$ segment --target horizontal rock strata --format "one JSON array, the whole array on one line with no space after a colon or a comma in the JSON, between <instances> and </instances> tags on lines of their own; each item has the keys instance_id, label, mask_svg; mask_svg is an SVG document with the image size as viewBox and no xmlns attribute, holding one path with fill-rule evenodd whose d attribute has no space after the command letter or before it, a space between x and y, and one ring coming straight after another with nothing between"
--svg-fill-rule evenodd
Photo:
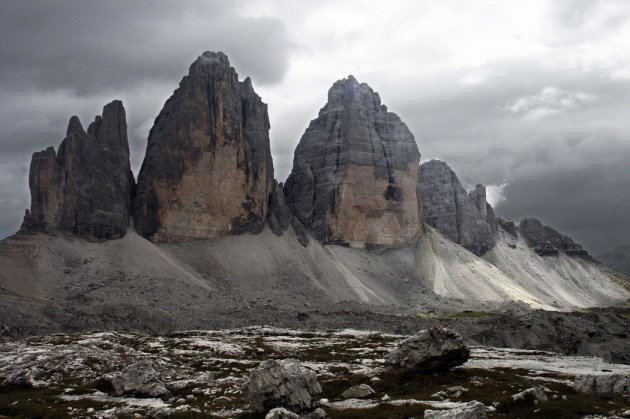
<instances>
[{"instance_id":1,"label":"horizontal rock strata","mask_svg":"<svg viewBox=\"0 0 630 419\"><path fill-rule=\"evenodd\" d=\"M457 243L479 256L484 254L496 244L498 231L498 225L492 208L486 200L486 191L484 185L477 185L470 194L466 192L455 173L446 163L436 160L432 160L421 165L418 186L418 196L421 202L423 220L453 242Z\"/></svg>"},{"instance_id":2,"label":"horizontal rock strata","mask_svg":"<svg viewBox=\"0 0 630 419\"><path fill-rule=\"evenodd\" d=\"M321 109L317 118L311 122L295 151L293 170L284 187L284 192L294 213L318 240L329 243L339 243L357 247L373 245L393 245L408 241L422 234L416 191L418 166L420 155L413 136L397 115L387 111L380 98L367 84L360 84L353 76L336 82L328 92L328 103Z\"/></svg>"},{"instance_id":3,"label":"horizontal rock strata","mask_svg":"<svg viewBox=\"0 0 630 419\"><path fill-rule=\"evenodd\" d=\"M569 256L591 259L587 251L583 249L581 245L573 241L572 239L550 227L544 225L538 220L534 218L525 218L519 223L518 230L526 240L529 246L540 256L557 256L561 252Z\"/></svg>"}]
</instances>

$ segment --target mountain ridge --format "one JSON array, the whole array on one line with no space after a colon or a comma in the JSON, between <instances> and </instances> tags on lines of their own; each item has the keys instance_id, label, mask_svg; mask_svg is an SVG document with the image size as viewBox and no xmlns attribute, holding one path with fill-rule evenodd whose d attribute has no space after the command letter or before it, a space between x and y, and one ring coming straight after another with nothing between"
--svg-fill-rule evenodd
<instances>
[{"instance_id":1,"label":"mountain ridge","mask_svg":"<svg viewBox=\"0 0 630 419\"><path fill-rule=\"evenodd\" d=\"M454 173L443 161L419 164L420 154L414 137L399 117L382 105L378 93L351 76L332 85L327 103L308 127L295 152L294 170L284 186L273 180L267 108L246 78L242 83L224 54L207 52L198 58L160 113L149 136L145 160L136 186L130 174L124 109L119 101L111 102L85 133L76 116L70 119L66 145L57 153L51 148L33 156L31 189L34 202L20 233L0 242L0 310L8 333L15 336L56 331L120 328L146 331L229 326L259 321L282 324L328 315L337 320L358 312L408 316L448 309L493 312L511 306L555 311L614 305L630 299L630 280L596 262L576 242L534 219L524 219L518 226L508 219L496 219L481 184L467 193ZM104 209L118 208L124 227L86 228L85 220L99 219ZM75 224L44 224L42 213L61 220L56 208L70 208ZM115 150L113 164L96 165L106 153L98 153L100 137ZM61 206L46 194L48 186L71 205ZM88 177L107 171L105 188ZM66 188L66 179L84 179L82 187ZM105 193L121 186L123 194ZM57 163L60 154L70 163ZM348 309L340 318L333 314Z\"/></svg>"}]
</instances>

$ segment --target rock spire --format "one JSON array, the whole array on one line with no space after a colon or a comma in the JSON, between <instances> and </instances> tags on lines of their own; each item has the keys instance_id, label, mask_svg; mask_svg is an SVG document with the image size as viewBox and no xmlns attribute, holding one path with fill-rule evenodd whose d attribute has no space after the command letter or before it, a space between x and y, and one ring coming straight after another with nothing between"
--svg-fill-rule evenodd
<instances>
[{"instance_id":1,"label":"rock spire","mask_svg":"<svg viewBox=\"0 0 630 419\"><path fill-rule=\"evenodd\" d=\"M273 189L273 168L268 131L270 127L267 106L255 92L249 78L241 82L224 53L205 52L190 66L189 74L182 79L178 88L167 101L150 131L145 159L138 177L138 192L134 207L134 221L136 229L144 236L154 241L183 241L216 237L244 232L260 232L264 226L269 198Z\"/></svg>"},{"instance_id":2,"label":"rock spire","mask_svg":"<svg viewBox=\"0 0 630 419\"><path fill-rule=\"evenodd\" d=\"M318 240L329 243L341 243L356 247L375 245L394 245L413 239L422 233L416 190L418 166L420 155L414 137L397 115L388 111L378 95L367 84L358 82L352 75L334 83L328 93L328 102L320 111L318 117L312 121L300 141L295 152L292 172L284 186L284 193L293 212Z\"/></svg>"},{"instance_id":3,"label":"rock spire","mask_svg":"<svg viewBox=\"0 0 630 419\"><path fill-rule=\"evenodd\" d=\"M425 222L447 238L478 255L483 255L495 245L498 232L498 225L492 208L486 200L486 191L484 186L479 184L470 194L465 191L454 171L444 162L437 160L432 160L420 166L420 177L418 185L418 195L422 205L422 215Z\"/></svg>"},{"instance_id":4,"label":"rock spire","mask_svg":"<svg viewBox=\"0 0 630 419\"><path fill-rule=\"evenodd\" d=\"M21 230L67 231L81 236L108 239L123 237L129 224L129 213L131 200L135 189L135 181L130 168L126 118L125 110L121 101L116 100L104 106L102 116L97 116L85 132L77 116L73 116L69 122L66 136L60 146L57 154L52 146L33 154L29 174L29 185L31 193L31 210L27 211Z\"/></svg>"}]
</instances>

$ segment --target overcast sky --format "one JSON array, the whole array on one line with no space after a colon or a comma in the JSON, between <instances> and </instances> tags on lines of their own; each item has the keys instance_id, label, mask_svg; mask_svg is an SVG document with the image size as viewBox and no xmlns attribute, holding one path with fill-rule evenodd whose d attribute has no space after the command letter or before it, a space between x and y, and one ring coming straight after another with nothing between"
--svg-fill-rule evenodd
<instances>
[{"instance_id":1,"label":"overcast sky","mask_svg":"<svg viewBox=\"0 0 630 419\"><path fill-rule=\"evenodd\" d=\"M143 158L149 129L163 104L177 86L192 61L205 50L224 51L242 79L250 75L257 92L269 106L271 143L277 180L284 181L291 170L293 151L309 122L326 102L327 91L334 81L352 74L378 91L384 104L406 122L416 139L424 162L435 157L446 161L469 189L476 183L486 184L497 213L516 219L531 215L580 241L589 250L596 253L630 241L630 9L627 1L386 1L151 1L50 1L0 0L0 238L16 232L29 202L28 169L32 152L62 142L69 117L77 114L85 127L112 99L122 99L127 111L133 170L137 174Z\"/></svg>"}]
</instances>

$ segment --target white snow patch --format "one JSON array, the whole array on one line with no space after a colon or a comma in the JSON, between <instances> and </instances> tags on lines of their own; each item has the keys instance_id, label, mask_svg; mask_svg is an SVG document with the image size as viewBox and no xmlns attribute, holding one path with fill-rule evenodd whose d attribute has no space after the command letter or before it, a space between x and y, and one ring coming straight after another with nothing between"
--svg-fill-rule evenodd
<instances>
[{"instance_id":1,"label":"white snow patch","mask_svg":"<svg viewBox=\"0 0 630 419\"><path fill-rule=\"evenodd\" d=\"M146 408L163 408L171 406L158 398L132 398L107 396L107 394L100 392L94 392L96 393L81 395L59 395L58 398L68 401L91 400L102 402L114 402L128 405Z\"/></svg>"},{"instance_id":2,"label":"white snow patch","mask_svg":"<svg viewBox=\"0 0 630 419\"><path fill-rule=\"evenodd\" d=\"M470 358L462 367L467 368L477 368L486 369L499 368L526 369L538 373L550 372L570 376L585 374L609 375L616 374L630 374L630 365L606 363L603 359L595 357L575 356L566 356L550 352L505 348L479 347L472 347Z\"/></svg>"}]
</instances>

